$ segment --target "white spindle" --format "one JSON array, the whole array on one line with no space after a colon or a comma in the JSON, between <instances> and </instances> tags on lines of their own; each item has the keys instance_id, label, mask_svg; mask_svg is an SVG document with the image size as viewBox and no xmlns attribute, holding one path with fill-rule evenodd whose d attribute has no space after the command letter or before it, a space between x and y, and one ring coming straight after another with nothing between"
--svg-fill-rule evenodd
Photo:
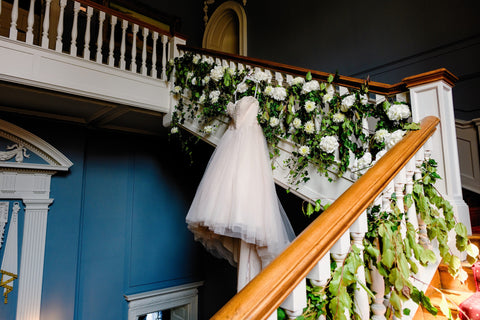
<instances>
[{"instance_id":1,"label":"white spindle","mask_svg":"<svg viewBox=\"0 0 480 320\"><path fill-rule=\"evenodd\" d=\"M87 17L85 35L84 45L84 49L83 58L89 60L90 58L90 36L91 38L90 32L91 22L91 18L93 14L93 8L91 7L87 7Z\"/></svg>"},{"instance_id":2,"label":"white spindle","mask_svg":"<svg viewBox=\"0 0 480 320\"><path fill-rule=\"evenodd\" d=\"M271 83L271 80L273 76L271 70L265 69L264 72L269 75L268 79L271 79L267 82L270 83Z\"/></svg>"},{"instance_id":3,"label":"white spindle","mask_svg":"<svg viewBox=\"0 0 480 320\"><path fill-rule=\"evenodd\" d=\"M11 21L10 25L9 38L12 39L17 40L18 30L17 30L18 10L18 0L14 0L13 2L11 14Z\"/></svg>"},{"instance_id":4,"label":"white spindle","mask_svg":"<svg viewBox=\"0 0 480 320\"><path fill-rule=\"evenodd\" d=\"M364 250L363 242L365 235L368 230L367 213L365 210L360 216L353 224L350 229L352 240L352 245L355 245L360 251L360 257L363 261L363 248ZM369 304L368 294L362 286L357 286L354 293L354 298L355 310L358 315L360 319L370 319ZM366 286L365 273L365 269L363 263L358 269L356 274L357 280Z\"/></svg>"},{"instance_id":5,"label":"white spindle","mask_svg":"<svg viewBox=\"0 0 480 320\"><path fill-rule=\"evenodd\" d=\"M166 80L166 73L167 55L167 50L168 36L164 35L161 36L162 48L162 68L161 79Z\"/></svg>"},{"instance_id":6,"label":"white spindle","mask_svg":"<svg viewBox=\"0 0 480 320\"><path fill-rule=\"evenodd\" d=\"M157 78L157 65L156 67L157 59L157 48L158 32L154 31L152 35L153 41L152 60L152 69L151 74L152 78Z\"/></svg>"},{"instance_id":7,"label":"white spindle","mask_svg":"<svg viewBox=\"0 0 480 320\"><path fill-rule=\"evenodd\" d=\"M402 239L406 237L405 209L404 202L404 190L406 182L406 174L405 169L404 167L394 179L394 188L397 199L396 205L400 212L404 214L402 218L402 222L400 226L400 232L401 230Z\"/></svg>"},{"instance_id":8,"label":"white spindle","mask_svg":"<svg viewBox=\"0 0 480 320\"><path fill-rule=\"evenodd\" d=\"M220 58L215 58L215 63L220 66L221 64L222 66L222 62Z\"/></svg>"},{"instance_id":9,"label":"white spindle","mask_svg":"<svg viewBox=\"0 0 480 320\"><path fill-rule=\"evenodd\" d=\"M67 0L60 0L60 10L58 23L57 28L56 47L55 51L60 52L62 52L63 48L62 38L63 34L64 11L66 4Z\"/></svg>"},{"instance_id":10,"label":"white spindle","mask_svg":"<svg viewBox=\"0 0 480 320\"><path fill-rule=\"evenodd\" d=\"M373 314L372 316L372 320L386 320L385 316L386 308L384 304L385 286L383 277L380 274L375 266L371 266L371 270L370 268L372 283L371 288L375 295L375 298L371 306L371 310Z\"/></svg>"},{"instance_id":11,"label":"white spindle","mask_svg":"<svg viewBox=\"0 0 480 320\"><path fill-rule=\"evenodd\" d=\"M122 30L122 34L120 50L120 68L121 70L125 70L126 66L125 58L126 42L125 44L126 38L126 30L128 26L128 21L126 20L122 20L122 27L121 25Z\"/></svg>"},{"instance_id":12,"label":"white spindle","mask_svg":"<svg viewBox=\"0 0 480 320\"><path fill-rule=\"evenodd\" d=\"M50 23L50 10L51 0L46 0L45 5L45 14L43 24L42 38L42 42L41 44L42 48L48 48L49 46L49 39L48 34Z\"/></svg>"},{"instance_id":13,"label":"white spindle","mask_svg":"<svg viewBox=\"0 0 480 320\"><path fill-rule=\"evenodd\" d=\"M304 278L290 294L281 305L281 306L285 311L289 319L295 319L303 314L303 309L307 306L306 291L306 281Z\"/></svg>"},{"instance_id":14,"label":"white spindle","mask_svg":"<svg viewBox=\"0 0 480 320\"><path fill-rule=\"evenodd\" d=\"M406 170L406 182L405 193L413 196L414 173L415 169L415 162L413 158L407 165ZM409 222L413 225L414 229L417 230L418 228L418 222L415 204L413 202L412 204L408 209L407 214L406 214Z\"/></svg>"},{"instance_id":15,"label":"white spindle","mask_svg":"<svg viewBox=\"0 0 480 320\"><path fill-rule=\"evenodd\" d=\"M418 223L418 228L419 242L422 246L426 248L430 248L430 242L428 238L427 229L426 225L422 218L418 215L417 217ZM422 178L421 168L423 161L423 146L415 156L415 170L414 174L415 180L421 180Z\"/></svg>"},{"instance_id":16,"label":"white spindle","mask_svg":"<svg viewBox=\"0 0 480 320\"><path fill-rule=\"evenodd\" d=\"M375 101L376 105L377 105L384 102L386 100L385 96L377 94L375 96Z\"/></svg>"},{"instance_id":17,"label":"white spindle","mask_svg":"<svg viewBox=\"0 0 480 320\"><path fill-rule=\"evenodd\" d=\"M401 92L403 93L396 94L396 101L401 102L407 102L407 92Z\"/></svg>"},{"instance_id":18,"label":"white spindle","mask_svg":"<svg viewBox=\"0 0 480 320\"><path fill-rule=\"evenodd\" d=\"M275 79L278 84L278 85L282 86L283 84L284 79L283 75L279 72L275 72Z\"/></svg>"},{"instance_id":19,"label":"white spindle","mask_svg":"<svg viewBox=\"0 0 480 320\"><path fill-rule=\"evenodd\" d=\"M117 21L117 17L112 15L111 18L111 30L110 37L109 48L108 65L110 66L114 66L114 52L115 40L114 38L115 28Z\"/></svg>"},{"instance_id":20,"label":"white spindle","mask_svg":"<svg viewBox=\"0 0 480 320\"><path fill-rule=\"evenodd\" d=\"M139 26L135 24L133 24L133 30L132 28L133 36L133 40L131 54L131 60L132 58L131 65L131 71L135 73L137 72L136 61L136 43L137 33L139 29Z\"/></svg>"},{"instance_id":21,"label":"white spindle","mask_svg":"<svg viewBox=\"0 0 480 320\"><path fill-rule=\"evenodd\" d=\"M99 12L99 23L98 32L97 43L96 58L96 62L98 63L102 63L103 58L102 54L103 34L103 23L105 19L105 12Z\"/></svg>"},{"instance_id":22,"label":"white spindle","mask_svg":"<svg viewBox=\"0 0 480 320\"><path fill-rule=\"evenodd\" d=\"M241 72L244 70L245 70L245 66L243 64L239 63L237 67L238 71Z\"/></svg>"},{"instance_id":23,"label":"white spindle","mask_svg":"<svg viewBox=\"0 0 480 320\"><path fill-rule=\"evenodd\" d=\"M80 9L80 3L76 1L74 1L74 9L73 7L74 13L73 23L72 25L71 38L70 55L75 56L77 55L77 50L76 41L78 33L78 13Z\"/></svg>"},{"instance_id":24,"label":"white spindle","mask_svg":"<svg viewBox=\"0 0 480 320\"><path fill-rule=\"evenodd\" d=\"M332 259L336 262L336 268L342 268L345 260L350 250L351 243L350 242L350 232L348 229L339 239L333 246L331 250L331 255ZM344 312L347 319L351 318L350 317L348 311L349 310L343 310ZM341 312L342 310L338 310Z\"/></svg>"},{"instance_id":25,"label":"white spindle","mask_svg":"<svg viewBox=\"0 0 480 320\"><path fill-rule=\"evenodd\" d=\"M147 55L146 47L147 39L149 33L149 29L145 27L143 29L143 38L142 55L141 70L141 74L145 76L147 75L147 69L146 65Z\"/></svg>"},{"instance_id":26,"label":"white spindle","mask_svg":"<svg viewBox=\"0 0 480 320\"><path fill-rule=\"evenodd\" d=\"M30 0L30 4L28 16L27 21L26 41L27 44L33 44L34 37L33 35L34 15L35 0Z\"/></svg>"},{"instance_id":27,"label":"white spindle","mask_svg":"<svg viewBox=\"0 0 480 320\"><path fill-rule=\"evenodd\" d=\"M329 250L318 263L312 269L307 276L307 279L309 279L311 284L318 287L323 288L327 285L330 278L331 278L330 261L330 257L331 255ZM317 320L324 320L326 319L324 315L321 315Z\"/></svg>"}]
</instances>

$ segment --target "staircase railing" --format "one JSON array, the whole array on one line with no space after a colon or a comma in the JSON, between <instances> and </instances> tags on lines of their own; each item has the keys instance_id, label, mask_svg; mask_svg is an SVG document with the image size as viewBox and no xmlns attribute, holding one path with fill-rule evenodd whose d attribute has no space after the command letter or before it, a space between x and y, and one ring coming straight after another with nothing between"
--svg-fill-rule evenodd
<instances>
[{"instance_id":1,"label":"staircase railing","mask_svg":"<svg viewBox=\"0 0 480 320\"><path fill-rule=\"evenodd\" d=\"M411 160L433 134L440 119L434 117L428 117L421 121L421 130L410 132L394 147L383 156L374 166L343 194L305 230L297 237L291 245L242 290L229 301L212 319L267 319L316 266L325 267L328 271L327 275L320 273L322 277L330 277L330 263L318 265L322 258L327 256L329 263L328 253L339 245L343 247L343 251L332 256L339 263L345 258L350 246L349 228L357 223L368 207L377 201L382 201L381 197L389 197L392 192L392 182L403 190L404 183L410 183L402 176L402 169L411 178L413 174ZM385 310L383 303L383 293L381 289L383 284L373 283L377 295L372 310L375 316L382 317ZM359 237L354 237L354 241L361 246L361 239L367 231L364 227ZM360 311L368 316L361 319L368 319L369 307L360 305ZM407 215L414 221L419 222L411 212ZM382 281L381 277L373 277L373 281ZM347 245L341 243L347 234ZM413 160L421 163L423 156ZM366 219L361 223L366 224Z\"/></svg>"}]
</instances>

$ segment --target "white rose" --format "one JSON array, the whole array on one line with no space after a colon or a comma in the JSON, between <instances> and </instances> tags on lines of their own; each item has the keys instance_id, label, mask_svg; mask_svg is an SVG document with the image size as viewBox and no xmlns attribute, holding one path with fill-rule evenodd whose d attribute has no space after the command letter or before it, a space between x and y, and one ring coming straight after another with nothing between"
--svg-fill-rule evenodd
<instances>
[{"instance_id":1,"label":"white rose","mask_svg":"<svg viewBox=\"0 0 480 320\"><path fill-rule=\"evenodd\" d=\"M333 136L325 136L321 138L320 144L320 148L327 153L333 153L339 146L337 139Z\"/></svg>"},{"instance_id":2,"label":"white rose","mask_svg":"<svg viewBox=\"0 0 480 320\"><path fill-rule=\"evenodd\" d=\"M178 127L172 127L171 130L171 134L175 134L178 133Z\"/></svg>"},{"instance_id":3,"label":"white rose","mask_svg":"<svg viewBox=\"0 0 480 320\"><path fill-rule=\"evenodd\" d=\"M216 90L211 92L210 91L209 97L212 102L212 103L216 103L218 100L220 95L220 91Z\"/></svg>"},{"instance_id":4,"label":"white rose","mask_svg":"<svg viewBox=\"0 0 480 320\"><path fill-rule=\"evenodd\" d=\"M375 140L380 143L385 141L385 139L389 134L389 132L385 129L380 129L375 132L374 137Z\"/></svg>"},{"instance_id":5,"label":"white rose","mask_svg":"<svg viewBox=\"0 0 480 320\"><path fill-rule=\"evenodd\" d=\"M187 79L189 79L193 76L193 72L188 72L187 75Z\"/></svg>"},{"instance_id":6,"label":"white rose","mask_svg":"<svg viewBox=\"0 0 480 320\"><path fill-rule=\"evenodd\" d=\"M214 80L214 81L218 81L222 79L224 74L224 68L221 66L217 66L213 68L210 73L210 78Z\"/></svg>"},{"instance_id":7,"label":"white rose","mask_svg":"<svg viewBox=\"0 0 480 320\"><path fill-rule=\"evenodd\" d=\"M401 130L397 130L389 134L385 139L385 143L387 150L391 149L393 146L401 140L406 132L406 131Z\"/></svg>"},{"instance_id":8,"label":"white rose","mask_svg":"<svg viewBox=\"0 0 480 320\"><path fill-rule=\"evenodd\" d=\"M298 152L303 156L307 156L310 152L310 148L307 146L304 145L299 147Z\"/></svg>"},{"instance_id":9,"label":"white rose","mask_svg":"<svg viewBox=\"0 0 480 320\"><path fill-rule=\"evenodd\" d=\"M314 109L315 111L316 105L314 101L307 100L309 101L306 101L305 106L305 110L309 113L313 111Z\"/></svg>"},{"instance_id":10,"label":"white rose","mask_svg":"<svg viewBox=\"0 0 480 320\"><path fill-rule=\"evenodd\" d=\"M315 125L313 121L309 121L305 123L304 130L305 132L311 134L315 132Z\"/></svg>"},{"instance_id":11,"label":"white rose","mask_svg":"<svg viewBox=\"0 0 480 320\"><path fill-rule=\"evenodd\" d=\"M275 87L272 94L274 99L278 101L282 101L285 100L287 93L286 94L286 89L282 87Z\"/></svg>"},{"instance_id":12,"label":"white rose","mask_svg":"<svg viewBox=\"0 0 480 320\"><path fill-rule=\"evenodd\" d=\"M325 103L329 103L333 98L333 94L326 93L322 98L322 101Z\"/></svg>"},{"instance_id":13,"label":"white rose","mask_svg":"<svg viewBox=\"0 0 480 320\"><path fill-rule=\"evenodd\" d=\"M340 108L342 112L347 112L354 104L356 100L354 93L343 98L342 101Z\"/></svg>"},{"instance_id":14,"label":"white rose","mask_svg":"<svg viewBox=\"0 0 480 320\"><path fill-rule=\"evenodd\" d=\"M308 93L312 91L319 90L320 88L320 86L318 82L319 81L313 80L310 81L305 83L302 88L302 93Z\"/></svg>"},{"instance_id":15,"label":"white rose","mask_svg":"<svg viewBox=\"0 0 480 320\"><path fill-rule=\"evenodd\" d=\"M203 128L204 133L209 134L211 134L213 131L213 127L210 125L208 125Z\"/></svg>"},{"instance_id":16,"label":"white rose","mask_svg":"<svg viewBox=\"0 0 480 320\"><path fill-rule=\"evenodd\" d=\"M195 56L194 54L192 61L194 64L198 64L201 59L201 56L197 54Z\"/></svg>"},{"instance_id":17,"label":"white rose","mask_svg":"<svg viewBox=\"0 0 480 320\"><path fill-rule=\"evenodd\" d=\"M181 92L182 88L181 86L175 86L173 90L172 89L173 93L177 94Z\"/></svg>"},{"instance_id":18,"label":"white rose","mask_svg":"<svg viewBox=\"0 0 480 320\"><path fill-rule=\"evenodd\" d=\"M335 123L340 123L344 122L345 118L345 115L342 113L335 113L332 117L332 121Z\"/></svg>"},{"instance_id":19,"label":"white rose","mask_svg":"<svg viewBox=\"0 0 480 320\"><path fill-rule=\"evenodd\" d=\"M294 127L294 128L299 129L301 127L302 123L300 119L299 118L295 118L292 123Z\"/></svg>"},{"instance_id":20,"label":"white rose","mask_svg":"<svg viewBox=\"0 0 480 320\"><path fill-rule=\"evenodd\" d=\"M404 104L394 104L388 109L387 114L388 118L393 121L396 121L408 118L411 114L408 106Z\"/></svg>"},{"instance_id":21,"label":"white rose","mask_svg":"<svg viewBox=\"0 0 480 320\"><path fill-rule=\"evenodd\" d=\"M269 85L269 86L266 87L264 91L267 96L271 96L273 95L273 91L274 91L273 87Z\"/></svg>"},{"instance_id":22,"label":"white rose","mask_svg":"<svg viewBox=\"0 0 480 320\"><path fill-rule=\"evenodd\" d=\"M205 102L206 98L205 93L202 93L202 94L199 98L198 102L201 104L203 104Z\"/></svg>"},{"instance_id":23,"label":"white rose","mask_svg":"<svg viewBox=\"0 0 480 320\"><path fill-rule=\"evenodd\" d=\"M205 76L202 80L202 85L205 86L209 83L210 79L210 78L209 76Z\"/></svg>"},{"instance_id":24,"label":"white rose","mask_svg":"<svg viewBox=\"0 0 480 320\"><path fill-rule=\"evenodd\" d=\"M305 83L305 79L301 77L296 77L292 79L289 83L291 85L299 85Z\"/></svg>"},{"instance_id":25,"label":"white rose","mask_svg":"<svg viewBox=\"0 0 480 320\"><path fill-rule=\"evenodd\" d=\"M271 127L275 127L279 125L280 122L278 118L274 117L271 117L270 119L270 123L269 121Z\"/></svg>"},{"instance_id":26,"label":"white rose","mask_svg":"<svg viewBox=\"0 0 480 320\"><path fill-rule=\"evenodd\" d=\"M196 85L197 81L196 78L193 78L191 82L193 84L191 85Z\"/></svg>"},{"instance_id":27,"label":"white rose","mask_svg":"<svg viewBox=\"0 0 480 320\"><path fill-rule=\"evenodd\" d=\"M357 166L359 169L363 169L367 167L371 164L372 160L372 157L370 153L368 152L366 152L357 162Z\"/></svg>"},{"instance_id":28,"label":"white rose","mask_svg":"<svg viewBox=\"0 0 480 320\"><path fill-rule=\"evenodd\" d=\"M241 93L245 92L248 88L248 85L245 83L240 83L237 87L237 92Z\"/></svg>"},{"instance_id":29,"label":"white rose","mask_svg":"<svg viewBox=\"0 0 480 320\"><path fill-rule=\"evenodd\" d=\"M271 81L271 74L262 71L257 69L253 76L255 82L265 81L268 83L272 82Z\"/></svg>"}]
</instances>

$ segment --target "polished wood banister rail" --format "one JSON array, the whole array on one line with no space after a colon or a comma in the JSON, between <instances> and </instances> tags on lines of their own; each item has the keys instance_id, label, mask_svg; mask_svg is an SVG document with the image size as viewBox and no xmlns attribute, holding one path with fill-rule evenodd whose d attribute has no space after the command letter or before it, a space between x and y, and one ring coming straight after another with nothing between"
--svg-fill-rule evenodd
<instances>
[{"instance_id":1,"label":"polished wood banister rail","mask_svg":"<svg viewBox=\"0 0 480 320\"><path fill-rule=\"evenodd\" d=\"M294 240L291 245L211 318L214 319L252 319L257 320L266 319L287 297L290 293L347 230L353 223L368 207L373 201L433 134L440 120L432 115L422 120L420 130L410 132L388 152L352 186L344 193Z\"/></svg>"},{"instance_id":2,"label":"polished wood banister rail","mask_svg":"<svg viewBox=\"0 0 480 320\"><path fill-rule=\"evenodd\" d=\"M310 71L314 80L325 81L329 78L330 73L303 68L261 59L232 54L214 50L192 47L185 45L178 45L178 50L189 51L195 53L209 55L223 59L229 60L255 67L265 68L270 70L293 75L294 76L304 76ZM438 80L443 80L452 86L459 79L445 68L441 68L435 70L405 78L401 82L394 84L388 84L372 81L368 82L369 92L388 96L399 93L405 92L410 87ZM340 75L334 83L342 86L359 89L362 85L366 83L366 80L347 76Z\"/></svg>"},{"instance_id":3,"label":"polished wood banister rail","mask_svg":"<svg viewBox=\"0 0 480 320\"><path fill-rule=\"evenodd\" d=\"M146 22L135 18L131 16L116 10L110 8L92 1L86 0L74 0L86 6L88 6L106 13L107 14L112 15L140 26L145 27L152 31L156 32L162 35L173 36L180 37L178 38L186 39L186 36L176 32L172 33L168 31L164 30Z\"/></svg>"}]
</instances>

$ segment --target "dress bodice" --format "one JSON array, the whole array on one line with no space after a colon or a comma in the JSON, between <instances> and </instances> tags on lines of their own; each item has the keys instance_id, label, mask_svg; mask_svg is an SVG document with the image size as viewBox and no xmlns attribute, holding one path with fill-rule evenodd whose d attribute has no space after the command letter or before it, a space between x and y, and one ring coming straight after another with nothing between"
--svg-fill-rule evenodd
<instances>
[{"instance_id":1,"label":"dress bodice","mask_svg":"<svg viewBox=\"0 0 480 320\"><path fill-rule=\"evenodd\" d=\"M239 128L252 125L257 124L257 116L259 108L259 104L257 99L251 95L243 97L235 103L230 102L227 106L227 112L233 120L233 127L238 129Z\"/></svg>"}]
</instances>

